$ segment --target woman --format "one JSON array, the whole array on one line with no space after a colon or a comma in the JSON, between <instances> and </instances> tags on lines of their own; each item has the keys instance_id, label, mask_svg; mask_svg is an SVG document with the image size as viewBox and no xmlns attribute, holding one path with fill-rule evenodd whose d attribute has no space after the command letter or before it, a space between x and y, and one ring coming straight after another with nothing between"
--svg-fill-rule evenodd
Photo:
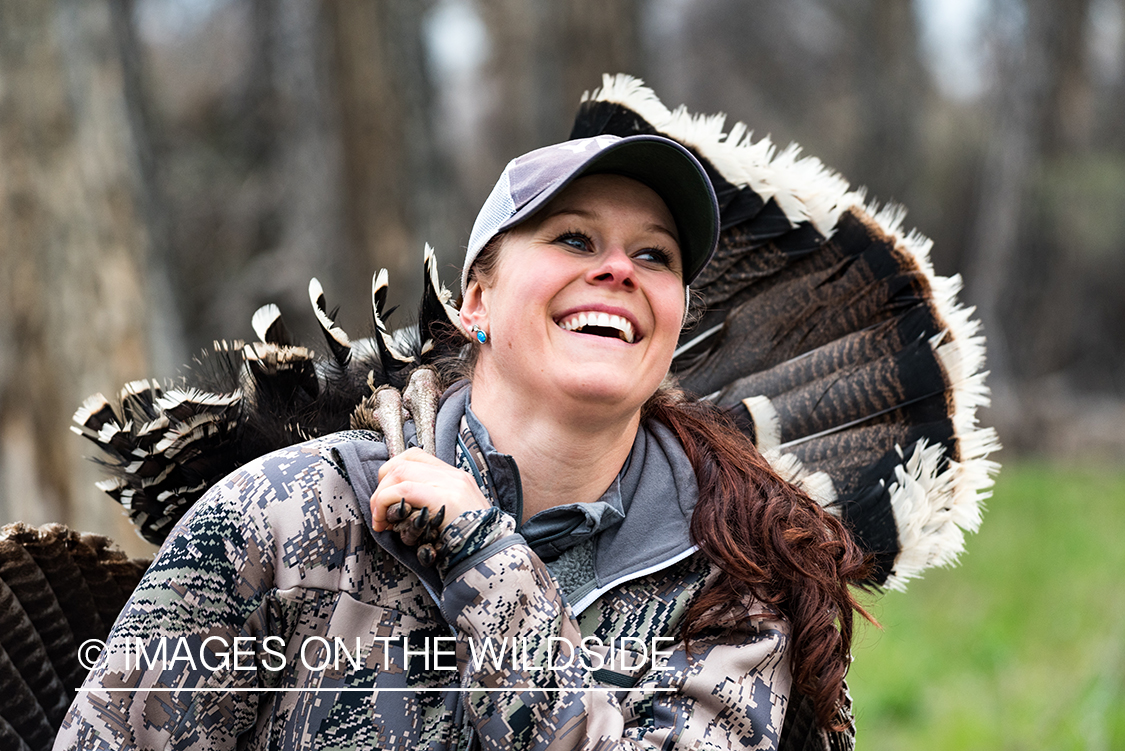
<instances>
[{"instance_id":1,"label":"woman","mask_svg":"<svg viewBox=\"0 0 1125 751\"><path fill-rule=\"evenodd\" d=\"M461 323L474 335L470 377L446 391L436 421L436 458L414 448L392 458L370 432L341 433L266 456L220 482L178 525L126 608L59 735L57 748L544 748L776 746L791 683L813 699L822 726L832 725L842 704L854 602L846 586L865 575L863 560L838 521L774 474L744 438L701 406L661 389L685 313L687 286L714 251L718 222L715 198L702 167L681 146L660 137L599 137L539 149L510 163L481 211L470 239L462 279ZM405 505L442 520L439 554L432 568L390 527Z\"/></svg>"}]
</instances>

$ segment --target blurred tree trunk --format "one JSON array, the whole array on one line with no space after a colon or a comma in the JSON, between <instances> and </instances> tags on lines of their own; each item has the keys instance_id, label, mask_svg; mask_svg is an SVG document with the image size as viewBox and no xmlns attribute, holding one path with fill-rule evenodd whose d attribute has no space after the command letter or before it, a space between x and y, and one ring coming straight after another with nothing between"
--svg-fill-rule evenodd
<instances>
[{"instance_id":1,"label":"blurred tree trunk","mask_svg":"<svg viewBox=\"0 0 1125 751\"><path fill-rule=\"evenodd\" d=\"M147 232L147 281L149 286L148 339L152 373L170 374L188 358L178 291L173 284L173 264L167 195L154 137L156 129L147 90L148 82L140 43L134 21L135 0L111 0L109 4L112 30L119 55L123 96L136 165L135 186L135 201Z\"/></svg>"},{"instance_id":2,"label":"blurred tree trunk","mask_svg":"<svg viewBox=\"0 0 1125 751\"><path fill-rule=\"evenodd\" d=\"M382 265L392 270L390 305L418 300L423 241L455 247L453 231L435 232L449 221L443 203L454 189L432 155L431 96L420 28L428 2L385 0L377 2L254 0L242 6L220 5L186 42L155 44L154 59L163 62L170 86L182 83L194 94L182 98L161 91L168 130L187 135L170 154L170 192L176 192L177 252L189 296L195 297L190 338L203 347L217 336L248 337L252 311L266 303L278 303L296 337L316 348L321 337L309 308L307 285L313 275L322 282L330 307L340 306L339 324L354 337L370 333L370 284L372 274ZM199 78L208 74L206 66L187 70L179 44L230 60L237 69L209 88Z\"/></svg>"},{"instance_id":3,"label":"blurred tree trunk","mask_svg":"<svg viewBox=\"0 0 1125 751\"><path fill-rule=\"evenodd\" d=\"M310 277L318 275L329 288L347 280L346 257L342 258L341 207L343 202L341 137L334 107L330 27L319 5L301 0L285 0L275 5L275 36L270 50L280 119L274 156L275 184L281 207L280 245L270 263L275 285L301 297L307 311L307 285ZM278 267L286 270L277 278Z\"/></svg>"},{"instance_id":4,"label":"blurred tree trunk","mask_svg":"<svg viewBox=\"0 0 1125 751\"><path fill-rule=\"evenodd\" d=\"M1125 57L1125 34L1120 34L1117 40L1117 49L1109 51L1117 60L1117 70L1100 92L1098 127L1099 143L1110 150L1125 151L1125 70L1123 70ZM1110 0L1110 6L1115 5L1118 18L1125 18L1125 0ZM1108 6L1104 11L1111 14L1115 11Z\"/></svg>"},{"instance_id":5,"label":"blurred tree trunk","mask_svg":"<svg viewBox=\"0 0 1125 751\"><path fill-rule=\"evenodd\" d=\"M488 31L490 55L484 69L486 79L490 84L488 113L484 120L485 137L483 142L491 159L476 189L482 201L506 162L519 154L548 143L547 133L559 128L560 107L557 100L558 86L546 61L547 55L538 54L550 46L550 39L543 33L547 25L543 17L547 13L546 4L538 0L478 0L480 15Z\"/></svg>"},{"instance_id":6,"label":"blurred tree trunk","mask_svg":"<svg viewBox=\"0 0 1125 751\"><path fill-rule=\"evenodd\" d=\"M603 74L625 73L643 78L648 74L643 60L641 35L643 3L639 0L573 0L550 5L560 16L553 50L560 70L559 87L562 133L558 135L557 125L541 145L564 138L568 132L581 95L601 86Z\"/></svg>"},{"instance_id":7,"label":"blurred tree trunk","mask_svg":"<svg viewBox=\"0 0 1125 751\"><path fill-rule=\"evenodd\" d=\"M1047 62L1043 110L1040 120L1040 164L1036 176L1033 209L1026 224L1030 261L1016 267L1015 289L1023 291L1018 317L1027 322L1022 361L1024 370L1033 375L1064 369L1079 358L1075 348L1085 339L1079 331L1091 323L1081 319L1091 311L1080 293L1089 275L1098 273L1087 265L1087 255L1077 239L1064 237L1058 191L1053 189L1057 178L1080 160L1091 144L1093 113L1092 91L1087 62L1090 0L1073 0L1064 7L1049 2L1038 8L1042 27L1051 31L1043 37Z\"/></svg>"},{"instance_id":8,"label":"blurred tree trunk","mask_svg":"<svg viewBox=\"0 0 1125 751\"><path fill-rule=\"evenodd\" d=\"M1050 31L1045 38L1048 78L1046 86L1046 99L1043 126L1043 154L1048 159L1089 148L1093 122L1092 90L1087 63L1089 41L1091 0L1071 0L1065 4L1047 3L1037 8L1045 17L1041 23Z\"/></svg>"},{"instance_id":9,"label":"blurred tree trunk","mask_svg":"<svg viewBox=\"0 0 1125 751\"><path fill-rule=\"evenodd\" d=\"M987 339L995 413L989 418L1005 429L1008 448L1028 450L1042 445L1038 435L1050 410L1042 377L1062 371L1073 348L1084 266L1074 249L1063 243L1048 203L1054 190L1052 170L1062 154L1084 140L1088 126L1083 109L1088 0L1064 4L1043 0L1025 0L1018 13L998 16L996 27L1013 31L1002 47L996 85L994 128L985 160L974 233L972 237L966 299L977 306Z\"/></svg>"},{"instance_id":10,"label":"blurred tree trunk","mask_svg":"<svg viewBox=\"0 0 1125 751\"><path fill-rule=\"evenodd\" d=\"M646 74L640 41L642 2L638 0L571 0L567 2L549 2L545 0L478 0L478 8L489 33L491 54L485 73L494 87L491 93L491 115L486 119L487 145L494 161L491 173L483 177L481 201L508 160L531 149L566 139L582 93L600 87L603 73L626 73L643 78Z\"/></svg>"},{"instance_id":11,"label":"blurred tree trunk","mask_svg":"<svg viewBox=\"0 0 1125 751\"><path fill-rule=\"evenodd\" d=\"M855 168L847 171L870 188L873 197L881 202L893 201L907 205L912 203L908 190L922 166L919 162L918 123L927 105L927 80L920 62L918 34L911 4L897 0L869 0L858 7L848 3L846 22L852 24L856 58L854 90L857 98L857 142L853 151Z\"/></svg>"},{"instance_id":12,"label":"blurred tree trunk","mask_svg":"<svg viewBox=\"0 0 1125 751\"><path fill-rule=\"evenodd\" d=\"M1003 304L1018 255L1019 228L1026 196L1026 183L1034 167L1038 149L1036 123L1041 111L1046 76L1044 50L1032 25L1042 21L1038 13L1029 19L1028 26L1021 36L1011 28L1017 24L1012 17L997 26L1008 29L1008 37L997 40L997 64L992 101L993 132L983 165L979 202L973 234L970 241L967 298L976 307L987 337L991 385L998 408L1013 408L1011 391L1015 375L1011 359L1009 333L1003 325Z\"/></svg>"},{"instance_id":13,"label":"blurred tree trunk","mask_svg":"<svg viewBox=\"0 0 1125 751\"><path fill-rule=\"evenodd\" d=\"M1001 19L1001 28L1018 29L1001 45L997 72L993 136L985 159L968 279L967 300L977 305L989 342L989 359L993 388L999 401L1014 398L1010 391L1020 379L1049 369L1042 342L1036 345L1040 329L1052 337L1066 337L1066 327L1059 324L1067 300L1044 296L1048 287L1071 287L1072 280L1051 278L1051 271L1065 275L1078 270L1057 262L1059 250L1042 219L1030 202L1037 197L1031 189L1041 179L1044 163L1086 131L1084 107L1074 107L1083 100L1085 36L1089 0L1063 4L1042 0L1027 0L1023 4L1024 24L1011 17Z\"/></svg>"},{"instance_id":14,"label":"blurred tree trunk","mask_svg":"<svg viewBox=\"0 0 1125 751\"><path fill-rule=\"evenodd\" d=\"M412 312L420 295L423 243L442 241L428 232L444 219L445 182L430 147L434 140L431 124L434 97L423 50L422 19L430 3L405 0L358 3L347 0L329 0L325 6L334 53L333 75L343 153L348 156L343 166L345 228L347 249L342 258L341 321L345 329L360 334L370 334L370 286L373 273L384 266L391 274L390 305L403 304ZM396 317L392 325L406 323Z\"/></svg>"},{"instance_id":15,"label":"blurred tree trunk","mask_svg":"<svg viewBox=\"0 0 1125 751\"><path fill-rule=\"evenodd\" d=\"M253 311L269 301L297 314L286 319L303 340L313 342L314 324L307 292L310 277L318 277L334 305L341 303L349 275L342 221L344 199L342 142L336 108L332 63L332 29L322 5L301 0L254 0L249 10L249 59L243 105L246 125L238 156L246 161L248 176L264 184L256 220L263 229L253 241L262 245L244 250L249 260L241 270L227 278L208 281L213 291L213 312L206 324L225 326L247 334Z\"/></svg>"},{"instance_id":16,"label":"blurred tree trunk","mask_svg":"<svg viewBox=\"0 0 1125 751\"><path fill-rule=\"evenodd\" d=\"M147 227L136 197L142 185L119 44L108 2L26 0L4 4L0 21L0 207L0 290L6 310L0 333L5 358L0 377L0 469L4 520L64 521L78 528L110 534L137 552L152 549L138 540L114 503L91 485L97 472L81 455L93 452L67 430L70 416L90 392L116 390L122 382L148 374Z\"/></svg>"}]
</instances>

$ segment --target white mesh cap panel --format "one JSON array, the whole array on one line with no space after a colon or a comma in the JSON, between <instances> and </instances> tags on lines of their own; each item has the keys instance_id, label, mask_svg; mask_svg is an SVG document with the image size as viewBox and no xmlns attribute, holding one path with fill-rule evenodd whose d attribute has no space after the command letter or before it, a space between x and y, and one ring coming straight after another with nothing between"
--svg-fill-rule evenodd
<instances>
[{"instance_id":1,"label":"white mesh cap panel","mask_svg":"<svg viewBox=\"0 0 1125 751\"><path fill-rule=\"evenodd\" d=\"M501 225L515 213L516 208L511 195L509 169L513 166L509 163L483 205L476 219L468 242L461 282L463 294L466 288L469 269L482 248L496 233Z\"/></svg>"}]
</instances>

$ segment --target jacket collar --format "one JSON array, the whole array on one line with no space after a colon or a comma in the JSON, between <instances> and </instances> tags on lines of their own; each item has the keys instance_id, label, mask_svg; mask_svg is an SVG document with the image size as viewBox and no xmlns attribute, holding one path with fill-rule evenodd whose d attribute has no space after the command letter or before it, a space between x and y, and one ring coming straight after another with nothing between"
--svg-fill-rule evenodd
<instances>
[{"instance_id":1,"label":"jacket collar","mask_svg":"<svg viewBox=\"0 0 1125 751\"><path fill-rule=\"evenodd\" d=\"M596 535L620 524L626 518L622 495L621 478L630 465L631 456L618 475L599 499L589 503L572 503L543 510L519 525L519 531L537 555L546 561L552 560L568 549L591 539ZM482 490L494 504L517 519L523 519L522 493L517 496L493 493L489 462L503 466L511 462L511 457L498 453L492 444L489 433L473 412L470 405L466 403L460 436L461 456L471 463L471 470Z\"/></svg>"},{"instance_id":2,"label":"jacket collar","mask_svg":"<svg viewBox=\"0 0 1125 751\"><path fill-rule=\"evenodd\" d=\"M697 486L693 469L676 437L661 423L649 421L642 424L626 464L603 499L612 508L614 495L618 497L623 518L607 525L601 522L602 511L593 523L594 530L586 537L594 540L594 578L575 595L576 612L578 603L624 581L652 572L681 559L694 549L690 539L690 516L697 500ZM495 502L503 508L511 506L517 518L522 508L522 490L515 460L493 447L484 427L469 410L471 388L466 380L455 383L441 398L436 423L436 456L451 465L458 465L458 441L463 419L470 427L486 464ZM442 585L434 569L420 566L414 548L403 544L392 531L377 533L371 529L370 497L378 483L377 470L388 457L383 442L358 440L339 444L336 449L348 479L359 501L360 510L377 543L419 576L437 600ZM417 445L412 421L407 423L407 446Z\"/></svg>"},{"instance_id":3,"label":"jacket collar","mask_svg":"<svg viewBox=\"0 0 1125 751\"><path fill-rule=\"evenodd\" d=\"M571 594L574 603L586 599L585 595L671 564L695 549L690 540L690 517L699 496L694 471L678 440L665 425L651 420L641 424L628 459L615 480L599 500L592 504L571 504L538 513L519 529L539 556L553 557L569 547L591 540L594 545L594 575L591 581ZM469 428L476 446L469 453L474 461L486 463L483 473L491 484L494 503L519 519L522 514L522 491L514 458L499 452L492 445L487 429L475 416L470 408L471 388L467 382L459 382L444 395L438 426L447 412Z\"/></svg>"}]
</instances>

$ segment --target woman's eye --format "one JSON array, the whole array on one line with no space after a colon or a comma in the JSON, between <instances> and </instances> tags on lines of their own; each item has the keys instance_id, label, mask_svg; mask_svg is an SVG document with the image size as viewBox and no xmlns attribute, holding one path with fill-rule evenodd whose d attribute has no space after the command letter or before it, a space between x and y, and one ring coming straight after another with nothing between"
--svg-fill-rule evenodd
<instances>
[{"instance_id":1,"label":"woman's eye","mask_svg":"<svg viewBox=\"0 0 1125 751\"><path fill-rule=\"evenodd\" d=\"M592 242L589 237L584 234L576 232L568 232L559 236L556 240L558 243L566 245L577 250L589 251L592 247Z\"/></svg>"},{"instance_id":2,"label":"woman's eye","mask_svg":"<svg viewBox=\"0 0 1125 751\"><path fill-rule=\"evenodd\" d=\"M671 263L671 256L664 250L657 248L647 248L636 255L636 259L668 267Z\"/></svg>"}]
</instances>

